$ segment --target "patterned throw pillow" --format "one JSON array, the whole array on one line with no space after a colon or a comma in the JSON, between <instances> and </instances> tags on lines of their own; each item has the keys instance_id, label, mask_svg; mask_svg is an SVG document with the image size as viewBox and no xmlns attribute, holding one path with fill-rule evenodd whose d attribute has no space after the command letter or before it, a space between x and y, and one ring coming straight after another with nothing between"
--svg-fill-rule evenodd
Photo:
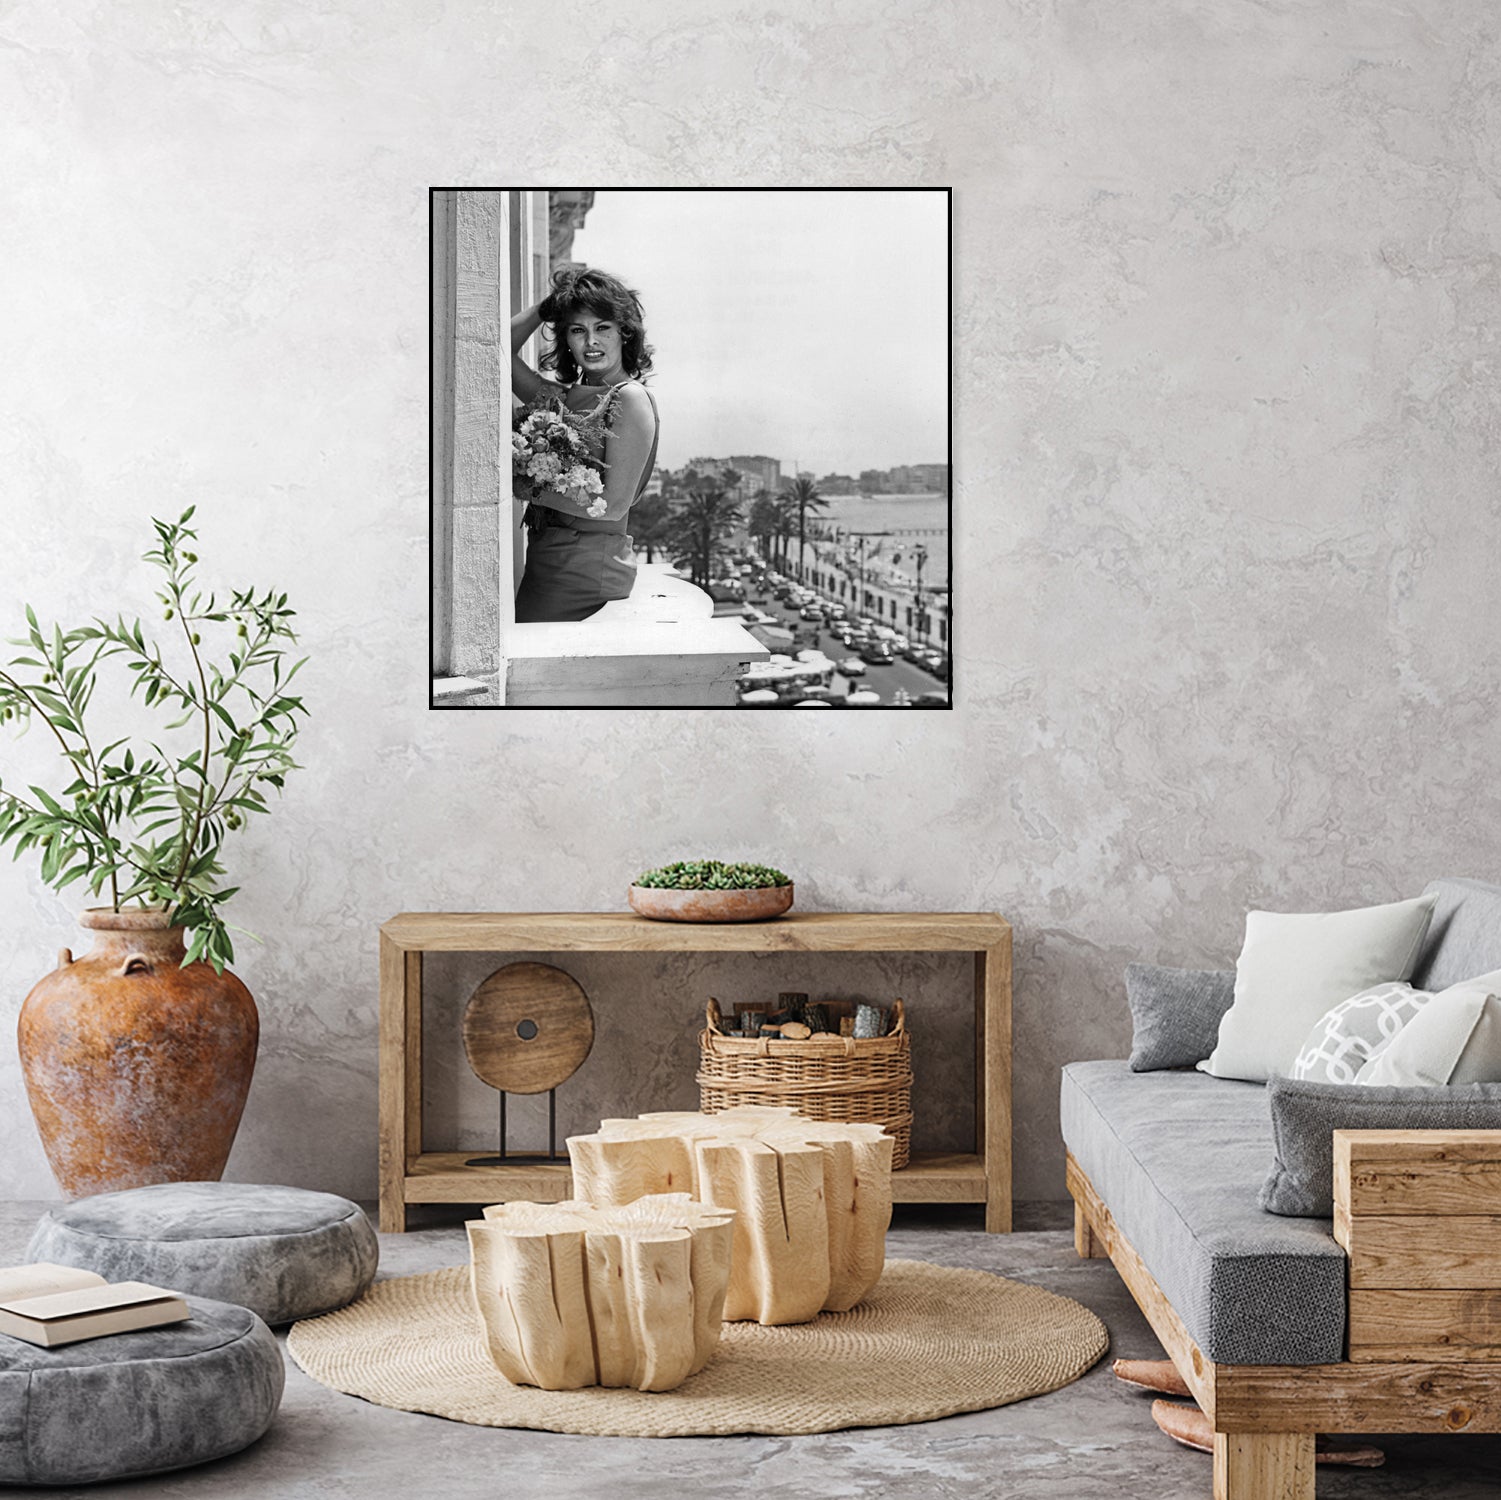
<instances>
[{"instance_id":1,"label":"patterned throw pillow","mask_svg":"<svg viewBox=\"0 0 1501 1500\"><path fill-rule=\"evenodd\" d=\"M1353 1084L1362 1067L1386 1050L1402 1030L1434 997L1403 982L1390 982L1371 987L1335 1005L1318 1021L1303 1043L1289 1076L1295 1079L1340 1084Z\"/></svg>"}]
</instances>

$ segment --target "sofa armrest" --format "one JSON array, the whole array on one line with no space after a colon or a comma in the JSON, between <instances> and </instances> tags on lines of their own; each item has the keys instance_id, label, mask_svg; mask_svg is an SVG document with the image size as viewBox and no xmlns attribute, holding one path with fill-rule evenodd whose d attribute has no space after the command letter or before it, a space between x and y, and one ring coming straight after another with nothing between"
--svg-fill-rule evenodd
<instances>
[{"instance_id":1,"label":"sofa armrest","mask_svg":"<svg viewBox=\"0 0 1501 1500\"><path fill-rule=\"evenodd\" d=\"M1334 1233L1349 1261L1347 1340L1350 1361L1501 1361L1501 1130L1336 1130L1333 1139Z\"/></svg>"}]
</instances>

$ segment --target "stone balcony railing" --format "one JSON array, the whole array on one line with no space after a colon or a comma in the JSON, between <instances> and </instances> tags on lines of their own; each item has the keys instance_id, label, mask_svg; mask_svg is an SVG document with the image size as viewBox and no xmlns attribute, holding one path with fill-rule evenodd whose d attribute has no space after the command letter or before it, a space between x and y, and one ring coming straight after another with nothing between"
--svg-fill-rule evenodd
<instances>
[{"instance_id":1,"label":"stone balcony railing","mask_svg":"<svg viewBox=\"0 0 1501 1500\"><path fill-rule=\"evenodd\" d=\"M632 596L609 604L585 622L510 624L501 632L506 667L499 680L451 679L434 683L434 706L733 706L737 700L736 680L749 663L765 660L770 652L734 619L714 618L711 597L663 564L640 564Z\"/></svg>"}]
</instances>

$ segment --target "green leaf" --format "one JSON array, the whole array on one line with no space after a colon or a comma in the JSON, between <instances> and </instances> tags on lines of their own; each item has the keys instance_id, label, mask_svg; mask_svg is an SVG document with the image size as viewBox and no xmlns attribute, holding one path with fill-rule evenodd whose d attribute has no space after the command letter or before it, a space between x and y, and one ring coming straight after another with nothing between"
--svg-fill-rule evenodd
<instances>
[{"instance_id":1,"label":"green leaf","mask_svg":"<svg viewBox=\"0 0 1501 1500\"><path fill-rule=\"evenodd\" d=\"M65 815L60 805L45 791L39 787L32 785L29 789L37 799L48 811L58 817L64 817Z\"/></svg>"}]
</instances>

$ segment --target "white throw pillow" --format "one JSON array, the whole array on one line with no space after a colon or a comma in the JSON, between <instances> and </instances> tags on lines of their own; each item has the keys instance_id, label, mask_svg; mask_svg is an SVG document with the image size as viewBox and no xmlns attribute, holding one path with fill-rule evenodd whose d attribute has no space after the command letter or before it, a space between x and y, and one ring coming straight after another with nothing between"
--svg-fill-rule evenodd
<instances>
[{"instance_id":1,"label":"white throw pillow","mask_svg":"<svg viewBox=\"0 0 1501 1500\"><path fill-rule=\"evenodd\" d=\"M1409 984L1396 982L1375 986L1337 1004L1319 1020L1304 1041L1290 1074L1294 1079L1353 1085L1362 1069L1394 1042L1406 1025L1435 997L1429 992L1416 990Z\"/></svg>"},{"instance_id":2,"label":"white throw pillow","mask_svg":"<svg viewBox=\"0 0 1501 1500\"><path fill-rule=\"evenodd\" d=\"M1375 1086L1439 1086L1501 1081L1501 974L1499 970L1442 990L1402 1029L1392 1043L1360 1069L1357 1084Z\"/></svg>"},{"instance_id":3,"label":"white throw pillow","mask_svg":"<svg viewBox=\"0 0 1501 1500\"><path fill-rule=\"evenodd\" d=\"M1215 1076L1264 1082L1270 1076L1288 1074L1311 1027L1336 1004L1378 984L1409 979L1431 919L1437 894L1428 894L1405 901L1336 913L1296 914L1253 911L1247 915L1245 941L1237 965L1233 1005L1221 1020L1216 1048L1198 1068Z\"/></svg>"}]
</instances>

